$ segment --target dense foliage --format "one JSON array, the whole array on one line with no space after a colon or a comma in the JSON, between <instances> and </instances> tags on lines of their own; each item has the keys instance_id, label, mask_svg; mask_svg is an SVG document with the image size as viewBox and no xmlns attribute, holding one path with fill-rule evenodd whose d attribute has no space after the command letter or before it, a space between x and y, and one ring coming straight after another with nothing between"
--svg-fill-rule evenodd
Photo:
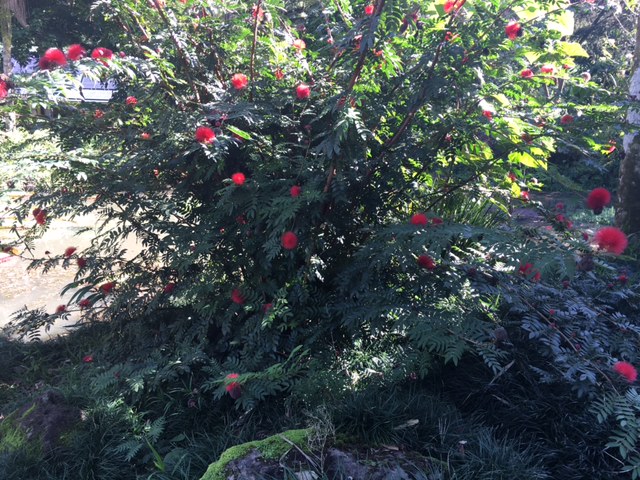
<instances>
[{"instance_id":1,"label":"dense foliage","mask_svg":"<svg viewBox=\"0 0 640 480\"><path fill-rule=\"evenodd\" d=\"M623 469L640 475L638 397L626 362L636 363L638 299L633 284L614 262L627 244L620 231L583 232L574 227L563 206L533 202L542 186L536 177L554 152L566 150L600 159L611 152L611 125L622 113L616 92L594 81L577 66L589 53L572 38L575 11L589 6L560 1L464 1L417 5L407 1L285 3L278 1L115 1L96 1L93 12L113 25L108 42L60 52L46 50L38 74L13 80L23 94L10 96L7 107L22 114L22 127L35 131L46 129L60 142L50 176L15 214L29 229L14 243L29 245L59 217L90 214L98 218L91 245L33 259L33 268L77 268L70 301L55 312L19 311L11 332L28 335L78 309L84 322L100 324L104 344L94 355L93 395L115 403L92 405L94 415L118 413L130 438L115 448L140 469L167 472L167 457L185 453L185 424L171 419L186 416L213 428L210 415L228 415L232 405L256 416L268 401L283 408L317 408L324 402L337 410L336 418L350 418L339 405L357 405L363 392L407 388L407 383L447 377L452 364L485 401L507 391L525 397L519 385L559 391L583 406L572 413L585 429L597 418L603 425L597 436L621 462L596 451L586 454L606 479ZM65 102L65 89L72 88L78 74L117 81L118 90L107 106ZM566 461L538 465L526 448L521 449L532 478L585 478L576 438L562 452ZM480 424L501 425L489 412L469 429L495 439ZM528 424L545 410L533 400L523 416ZM355 435L369 420L366 416L343 428ZM501 408L512 416L519 401L505 398ZM140 242L136 251L126 251L124 241L134 236ZM34 105L48 108L48 116L32 115ZM533 439L546 446L555 443L541 433ZM385 406L373 405L372 410L383 416ZM512 214L529 212L523 223ZM462 411L469 406L451 395Z\"/></svg>"}]
</instances>

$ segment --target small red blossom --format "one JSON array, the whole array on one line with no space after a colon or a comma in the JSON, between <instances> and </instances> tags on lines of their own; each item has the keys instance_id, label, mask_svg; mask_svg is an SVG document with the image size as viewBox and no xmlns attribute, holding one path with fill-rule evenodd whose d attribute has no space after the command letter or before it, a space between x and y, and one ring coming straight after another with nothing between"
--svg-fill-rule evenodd
<instances>
[{"instance_id":1,"label":"small red blossom","mask_svg":"<svg viewBox=\"0 0 640 480\"><path fill-rule=\"evenodd\" d=\"M523 133L520 137L522 141L523 141L527 144L532 144L533 140L533 138L531 134L527 133Z\"/></svg>"},{"instance_id":2,"label":"small red blossom","mask_svg":"<svg viewBox=\"0 0 640 480\"><path fill-rule=\"evenodd\" d=\"M461 8L464 4L466 0L447 0L444 4L443 8L445 13L448 14L452 12L455 12Z\"/></svg>"},{"instance_id":3,"label":"small red blossom","mask_svg":"<svg viewBox=\"0 0 640 480\"><path fill-rule=\"evenodd\" d=\"M589 194L586 201L588 207L597 215L603 211L604 207L608 206L611 202L611 195L607 188L599 187L592 190Z\"/></svg>"},{"instance_id":4,"label":"small red blossom","mask_svg":"<svg viewBox=\"0 0 640 480\"><path fill-rule=\"evenodd\" d=\"M540 70L543 74L553 74L555 70L554 66L546 64L542 66Z\"/></svg>"},{"instance_id":5,"label":"small red blossom","mask_svg":"<svg viewBox=\"0 0 640 480\"><path fill-rule=\"evenodd\" d=\"M291 187L290 192L291 197L297 197L301 195L302 189L300 186L296 185L295 185Z\"/></svg>"},{"instance_id":6,"label":"small red blossom","mask_svg":"<svg viewBox=\"0 0 640 480\"><path fill-rule=\"evenodd\" d=\"M523 191L522 190L521 195L522 200L526 202L530 201L530 195L528 191Z\"/></svg>"},{"instance_id":7,"label":"small red blossom","mask_svg":"<svg viewBox=\"0 0 640 480\"><path fill-rule=\"evenodd\" d=\"M374 14L375 9L374 5L370 4L370 5L365 6L364 13L365 11L365 15L370 16Z\"/></svg>"},{"instance_id":8,"label":"small red blossom","mask_svg":"<svg viewBox=\"0 0 640 480\"><path fill-rule=\"evenodd\" d=\"M258 19L258 21L262 21L264 18L265 11L260 7L256 6L255 4L252 8L252 17Z\"/></svg>"},{"instance_id":9,"label":"small red blossom","mask_svg":"<svg viewBox=\"0 0 640 480\"><path fill-rule=\"evenodd\" d=\"M60 49L54 48L49 48L45 53L39 61L39 68L42 70L49 70L58 67L64 66L68 63L65 55Z\"/></svg>"},{"instance_id":10,"label":"small red blossom","mask_svg":"<svg viewBox=\"0 0 640 480\"><path fill-rule=\"evenodd\" d=\"M551 316L555 315L556 312L555 309L550 309L549 311L549 315Z\"/></svg>"},{"instance_id":11,"label":"small red blossom","mask_svg":"<svg viewBox=\"0 0 640 480\"><path fill-rule=\"evenodd\" d=\"M140 134L140 138L143 140L147 141L151 139L151 134L147 132L144 132Z\"/></svg>"},{"instance_id":12,"label":"small red blossom","mask_svg":"<svg viewBox=\"0 0 640 480\"><path fill-rule=\"evenodd\" d=\"M562 285L564 289L568 289L570 285L570 281L568 280L563 280L562 283Z\"/></svg>"},{"instance_id":13,"label":"small red blossom","mask_svg":"<svg viewBox=\"0 0 640 480\"><path fill-rule=\"evenodd\" d=\"M106 282L100 286L100 290L105 294L107 294L111 293L111 292L115 286L115 282Z\"/></svg>"},{"instance_id":14,"label":"small red blossom","mask_svg":"<svg viewBox=\"0 0 640 480\"><path fill-rule=\"evenodd\" d=\"M78 258L76 262L79 269L80 269L84 268L87 264L87 260L84 258Z\"/></svg>"},{"instance_id":15,"label":"small red blossom","mask_svg":"<svg viewBox=\"0 0 640 480\"><path fill-rule=\"evenodd\" d=\"M488 110L484 110L482 113L482 115L490 121L494 120L493 119L493 112L492 112Z\"/></svg>"},{"instance_id":16,"label":"small red blossom","mask_svg":"<svg viewBox=\"0 0 640 480\"><path fill-rule=\"evenodd\" d=\"M243 185L246 179L245 175L241 172L236 172L238 173L234 173L231 177L232 180L235 185L239 186Z\"/></svg>"},{"instance_id":17,"label":"small red blossom","mask_svg":"<svg viewBox=\"0 0 640 480\"><path fill-rule=\"evenodd\" d=\"M208 144L213 143L216 137L215 132L210 128L205 126L201 126L196 129L195 136L196 141L203 144Z\"/></svg>"},{"instance_id":18,"label":"small red blossom","mask_svg":"<svg viewBox=\"0 0 640 480\"><path fill-rule=\"evenodd\" d=\"M237 73L232 76L231 81L233 87L237 90L241 90L247 87L248 83L248 79L245 74L239 73Z\"/></svg>"},{"instance_id":19,"label":"small red blossom","mask_svg":"<svg viewBox=\"0 0 640 480\"><path fill-rule=\"evenodd\" d=\"M628 244L628 240L626 236L622 231L615 227L604 227L594 234L594 241L600 250L612 253L619 256L626 248Z\"/></svg>"},{"instance_id":20,"label":"small red blossom","mask_svg":"<svg viewBox=\"0 0 640 480\"><path fill-rule=\"evenodd\" d=\"M61 314L65 312L66 310L66 305L62 304L62 305L57 306L56 310L56 314Z\"/></svg>"},{"instance_id":21,"label":"small red blossom","mask_svg":"<svg viewBox=\"0 0 640 480\"><path fill-rule=\"evenodd\" d=\"M1 100L7 97L9 92L9 87L6 81L2 80L0 80L0 100Z\"/></svg>"},{"instance_id":22,"label":"small red blossom","mask_svg":"<svg viewBox=\"0 0 640 480\"><path fill-rule=\"evenodd\" d=\"M36 223L40 225L45 225L47 221L47 211L45 210L40 210L35 216Z\"/></svg>"},{"instance_id":23,"label":"small red blossom","mask_svg":"<svg viewBox=\"0 0 640 480\"><path fill-rule=\"evenodd\" d=\"M440 225L444 223L442 219L443 218L438 217L434 217L431 219L431 223L434 225Z\"/></svg>"},{"instance_id":24,"label":"small red blossom","mask_svg":"<svg viewBox=\"0 0 640 480\"><path fill-rule=\"evenodd\" d=\"M531 263L527 263L523 265L520 265L519 268L519 274L526 276L530 274L531 273L533 268L533 264Z\"/></svg>"},{"instance_id":25,"label":"small red blossom","mask_svg":"<svg viewBox=\"0 0 640 480\"><path fill-rule=\"evenodd\" d=\"M76 61L82 58L86 55L86 50L79 44L73 44L68 47L67 52L67 56L68 60L75 61Z\"/></svg>"},{"instance_id":26,"label":"small red blossom","mask_svg":"<svg viewBox=\"0 0 640 480\"><path fill-rule=\"evenodd\" d=\"M87 355L82 358L83 363L92 363L94 361L94 357L91 355Z\"/></svg>"},{"instance_id":27,"label":"small red blossom","mask_svg":"<svg viewBox=\"0 0 640 480\"><path fill-rule=\"evenodd\" d=\"M525 69L520 72L520 76L525 79L530 79L534 77L534 72L530 69Z\"/></svg>"},{"instance_id":28,"label":"small red blossom","mask_svg":"<svg viewBox=\"0 0 640 480\"><path fill-rule=\"evenodd\" d=\"M91 56L94 59L99 60L107 60L112 59L113 55L113 52L109 49L102 47L98 47L93 50ZM105 63L104 61L102 62Z\"/></svg>"},{"instance_id":29,"label":"small red blossom","mask_svg":"<svg viewBox=\"0 0 640 480\"><path fill-rule=\"evenodd\" d=\"M75 253L76 249L77 251L76 247L67 247L64 252L64 256L68 258Z\"/></svg>"},{"instance_id":30,"label":"small red blossom","mask_svg":"<svg viewBox=\"0 0 640 480\"><path fill-rule=\"evenodd\" d=\"M280 81L281 80L285 77L284 73L281 68L277 68L274 73L275 78Z\"/></svg>"},{"instance_id":31,"label":"small red blossom","mask_svg":"<svg viewBox=\"0 0 640 480\"><path fill-rule=\"evenodd\" d=\"M300 39L297 39L292 42L292 46L297 50L300 52L301 51L305 49L306 49L306 43L304 40Z\"/></svg>"},{"instance_id":32,"label":"small red blossom","mask_svg":"<svg viewBox=\"0 0 640 480\"><path fill-rule=\"evenodd\" d=\"M637 371L635 367L631 363L623 361L617 361L613 366L613 370L624 377L628 382L632 383L636 381L637 377Z\"/></svg>"},{"instance_id":33,"label":"small red blossom","mask_svg":"<svg viewBox=\"0 0 640 480\"><path fill-rule=\"evenodd\" d=\"M290 231L284 233L281 239L282 246L287 250L292 250L296 248L298 244L298 238L296 234Z\"/></svg>"},{"instance_id":34,"label":"small red blossom","mask_svg":"<svg viewBox=\"0 0 640 480\"><path fill-rule=\"evenodd\" d=\"M163 290L163 293L166 294L171 294L175 289L176 285L174 282L170 282L166 284Z\"/></svg>"},{"instance_id":35,"label":"small red blossom","mask_svg":"<svg viewBox=\"0 0 640 480\"><path fill-rule=\"evenodd\" d=\"M125 101L125 104L128 105L135 106L137 103L137 98L133 96L128 96Z\"/></svg>"},{"instance_id":36,"label":"small red blossom","mask_svg":"<svg viewBox=\"0 0 640 480\"><path fill-rule=\"evenodd\" d=\"M510 40L514 40L518 37L522 35L522 28L520 24L515 21L511 21L506 25L505 29L505 33Z\"/></svg>"},{"instance_id":37,"label":"small red blossom","mask_svg":"<svg viewBox=\"0 0 640 480\"><path fill-rule=\"evenodd\" d=\"M100 109L96 109L94 113L94 118L96 119L100 119L104 117L105 113Z\"/></svg>"},{"instance_id":38,"label":"small red blossom","mask_svg":"<svg viewBox=\"0 0 640 480\"><path fill-rule=\"evenodd\" d=\"M242 391L240 383L234 381L226 384L225 389L230 396L234 400L238 398L242 395ZM224 378L228 381L237 379L240 375L236 373L231 373Z\"/></svg>"},{"instance_id":39,"label":"small red blossom","mask_svg":"<svg viewBox=\"0 0 640 480\"><path fill-rule=\"evenodd\" d=\"M565 207L564 203L560 202L559 202L555 204L555 209L559 211L564 211Z\"/></svg>"},{"instance_id":40,"label":"small red blossom","mask_svg":"<svg viewBox=\"0 0 640 480\"><path fill-rule=\"evenodd\" d=\"M507 176L510 181L512 182L516 182L517 178L515 174L513 172L509 172Z\"/></svg>"},{"instance_id":41,"label":"small red blossom","mask_svg":"<svg viewBox=\"0 0 640 480\"><path fill-rule=\"evenodd\" d=\"M628 283L628 278L626 274L621 274L618 276L618 280L621 285L626 285L627 281Z\"/></svg>"},{"instance_id":42,"label":"small red blossom","mask_svg":"<svg viewBox=\"0 0 640 480\"><path fill-rule=\"evenodd\" d=\"M541 277L541 272L537 271L532 278L533 283L534 282L536 282L540 281Z\"/></svg>"},{"instance_id":43,"label":"small red blossom","mask_svg":"<svg viewBox=\"0 0 640 480\"><path fill-rule=\"evenodd\" d=\"M434 261L430 256L426 255L421 255L417 258L417 262L420 267L429 270L433 270L437 267Z\"/></svg>"},{"instance_id":44,"label":"small red blossom","mask_svg":"<svg viewBox=\"0 0 640 480\"><path fill-rule=\"evenodd\" d=\"M566 219L564 215L562 214L558 214L555 216L555 220L561 223L564 223Z\"/></svg>"},{"instance_id":45,"label":"small red blossom","mask_svg":"<svg viewBox=\"0 0 640 480\"><path fill-rule=\"evenodd\" d=\"M567 125L573 123L574 119L573 115L567 114L563 116L562 116L560 120L560 123L563 125Z\"/></svg>"},{"instance_id":46,"label":"small red blossom","mask_svg":"<svg viewBox=\"0 0 640 480\"><path fill-rule=\"evenodd\" d=\"M91 305L91 301L88 299L86 298L79 301L78 304L81 309L89 308Z\"/></svg>"},{"instance_id":47,"label":"small red blossom","mask_svg":"<svg viewBox=\"0 0 640 480\"><path fill-rule=\"evenodd\" d=\"M245 300L245 298L242 293L240 289L236 288L232 290L231 295L231 300L235 303L239 305L240 305L244 304Z\"/></svg>"},{"instance_id":48,"label":"small red blossom","mask_svg":"<svg viewBox=\"0 0 640 480\"><path fill-rule=\"evenodd\" d=\"M296 95L299 100L304 100L309 98L311 93L311 89L310 89L309 85L302 83L296 87Z\"/></svg>"},{"instance_id":49,"label":"small red blossom","mask_svg":"<svg viewBox=\"0 0 640 480\"><path fill-rule=\"evenodd\" d=\"M412 225L419 226L426 226L428 223L428 219L426 215L422 213L416 213L411 217L410 222Z\"/></svg>"}]
</instances>

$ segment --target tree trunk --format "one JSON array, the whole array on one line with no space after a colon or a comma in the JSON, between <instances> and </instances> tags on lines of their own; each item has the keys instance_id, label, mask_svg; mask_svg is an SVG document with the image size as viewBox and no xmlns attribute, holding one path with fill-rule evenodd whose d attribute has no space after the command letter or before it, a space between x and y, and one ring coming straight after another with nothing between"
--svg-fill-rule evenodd
<instances>
[{"instance_id":1,"label":"tree trunk","mask_svg":"<svg viewBox=\"0 0 640 480\"><path fill-rule=\"evenodd\" d=\"M0 0L0 33L2 37L3 51L3 72L7 77L11 75L13 66L12 63L12 14L7 1Z\"/></svg>"},{"instance_id":2,"label":"tree trunk","mask_svg":"<svg viewBox=\"0 0 640 480\"><path fill-rule=\"evenodd\" d=\"M625 155L620 167L618 196L619 202L616 212L616 223L627 233L631 234L640 232L640 137L639 133L640 125L640 14L637 14L636 33L636 41L632 71L633 73L629 87L629 99L636 104L630 107L627 114L627 122L630 127L628 133L624 136L623 145Z\"/></svg>"}]
</instances>

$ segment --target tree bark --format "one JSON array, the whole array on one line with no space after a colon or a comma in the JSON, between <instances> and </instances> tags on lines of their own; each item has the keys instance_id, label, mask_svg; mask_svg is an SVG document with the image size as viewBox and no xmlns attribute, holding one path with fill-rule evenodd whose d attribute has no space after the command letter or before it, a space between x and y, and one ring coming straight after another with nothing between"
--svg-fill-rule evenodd
<instances>
[{"instance_id":1,"label":"tree bark","mask_svg":"<svg viewBox=\"0 0 640 480\"><path fill-rule=\"evenodd\" d=\"M621 163L619 175L618 204L616 211L616 223L624 231L629 234L640 232L640 137L639 133L640 127L640 12L636 16L636 42L633 60L632 75L629 86L629 99L636 104L629 108L627 115L628 133L624 136L623 145L625 156Z\"/></svg>"},{"instance_id":2,"label":"tree bark","mask_svg":"<svg viewBox=\"0 0 640 480\"><path fill-rule=\"evenodd\" d=\"M11 75L13 67L12 60L12 13L6 0L0 0L0 33L2 37L3 51L3 72L7 77Z\"/></svg>"}]
</instances>

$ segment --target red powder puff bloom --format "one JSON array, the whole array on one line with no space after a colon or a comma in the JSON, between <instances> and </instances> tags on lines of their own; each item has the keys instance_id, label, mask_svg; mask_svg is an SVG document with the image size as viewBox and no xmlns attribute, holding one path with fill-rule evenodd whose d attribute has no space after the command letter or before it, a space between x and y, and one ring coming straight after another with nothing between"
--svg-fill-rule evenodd
<instances>
[{"instance_id":1,"label":"red powder puff bloom","mask_svg":"<svg viewBox=\"0 0 640 480\"><path fill-rule=\"evenodd\" d=\"M240 172L236 172L238 173L234 173L231 177L234 184L239 186L243 185L246 179L245 175Z\"/></svg>"},{"instance_id":2,"label":"red powder puff bloom","mask_svg":"<svg viewBox=\"0 0 640 480\"><path fill-rule=\"evenodd\" d=\"M140 137L141 139L146 141L151 139L151 134L147 132L144 132L140 134Z\"/></svg>"},{"instance_id":3,"label":"red powder puff bloom","mask_svg":"<svg viewBox=\"0 0 640 480\"><path fill-rule=\"evenodd\" d=\"M457 11L463 6L466 1L467 0L447 0L444 5L444 10L446 14Z\"/></svg>"},{"instance_id":4,"label":"red powder puff bloom","mask_svg":"<svg viewBox=\"0 0 640 480\"><path fill-rule=\"evenodd\" d=\"M295 233L289 231L284 233L281 239L282 246L287 250L292 250L296 248L298 244L298 238Z\"/></svg>"},{"instance_id":5,"label":"red powder puff bloom","mask_svg":"<svg viewBox=\"0 0 640 480\"><path fill-rule=\"evenodd\" d=\"M278 80L282 80L284 77L284 73L281 68L277 68L275 72L274 73L275 78Z\"/></svg>"},{"instance_id":6,"label":"red powder puff bloom","mask_svg":"<svg viewBox=\"0 0 640 480\"><path fill-rule=\"evenodd\" d=\"M216 136L214 132L210 127L201 126L196 129L195 136L196 141L200 143L206 144L210 144L215 140Z\"/></svg>"},{"instance_id":7,"label":"red powder puff bloom","mask_svg":"<svg viewBox=\"0 0 640 480\"><path fill-rule=\"evenodd\" d=\"M252 8L252 17L258 19L258 21L262 21L264 18L264 14L265 14L264 10L256 5L255 4Z\"/></svg>"},{"instance_id":8,"label":"red powder puff bloom","mask_svg":"<svg viewBox=\"0 0 640 480\"><path fill-rule=\"evenodd\" d=\"M587 205L589 209L593 210L595 214L600 214L605 206L609 205L611 202L611 195L607 188L599 187L592 190L589 194L586 201Z\"/></svg>"},{"instance_id":9,"label":"red powder puff bloom","mask_svg":"<svg viewBox=\"0 0 640 480\"><path fill-rule=\"evenodd\" d=\"M9 87L5 81L0 81L0 101L8 96L9 88ZM613 147L614 149L616 148L614 147Z\"/></svg>"},{"instance_id":10,"label":"red powder puff bloom","mask_svg":"<svg viewBox=\"0 0 640 480\"><path fill-rule=\"evenodd\" d=\"M174 290L176 286L177 285L173 282L170 282L166 284L163 290L163 293L167 294L171 294Z\"/></svg>"},{"instance_id":11,"label":"red powder puff bloom","mask_svg":"<svg viewBox=\"0 0 640 480\"><path fill-rule=\"evenodd\" d=\"M567 114L563 116L562 116L560 120L560 123L563 125L567 125L573 123L574 119L575 118L571 115Z\"/></svg>"},{"instance_id":12,"label":"red powder puff bloom","mask_svg":"<svg viewBox=\"0 0 640 480\"><path fill-rule=\"evenodd\" d=\"M241 90L245 88L248 84L248 81L247 76L241 73L237 73L232 76L231 81L233 87L237 90Z\"/></svg>"},{"instance_id":13,"label":"red powder puff bloom","mask_svg":"<svg viewBox=\"0 0 640 480\"><path fill-rule=\"evenodd\" d=\"M86 298L81 300L78 303L79 306L82 310L91 306L91 301L88 299Z\"/></svg>"},{"instance_id":14,"label":"red powder puff bloom","mask_svg":"<svg viewBox=\"0 0 640 480\"><path fill-rule=\"evenodd\" d=\"M485 109L482 113L482 115L488 119L490 121L494 120L493 119L493 112L486 110Z\"/></svg>"},{"instance_id":15,"label":"red powder puff bloom","mask_svg":"<svg viewBox=\"0 0 640 480\"><path fill-rule=\"evenodd\" d=\"M525 69L520 72L520 76L525 79L530 79L534 77L534 72L530 69Z\"/></svg>"},{"instance_id":16,"label":"red powder puff bloom","mask_svg":"<svg viewBox=\"0 0 640 480\"><path fill-rule=\"evenodd\" d=\"M137 98L133 96L128 96L125 101L125 104L128 105L135 106L137 103Z\"/></svg>"},{"instance_id":17,"label":"red powder puff bloom","mask_svg":"<svg viewBox=\"0 0 640 480\"><path fill-rule=\"evenodd\" d=\"M62 304L64 305L59 305L56 309L56 314L61 314L65 312L66 310L66 305Z\"/></svg>"},{"instance_id":18,"label":"red powder puff bloom","mask_svg":"<svg viewBox=\"0 0 640 480\"><path fill-rule=\"evenodd\" d=\"M521 193L521 197L523 201L528 202L530 199L530 195L528 191L522 191Z\"/></svg>"},{"instance_id":19,"label":"red powder puff bloom","mask_svg":"<svg viewBox=\"0 0 640 480\"><path fill-rule=\"evenodd\" d=\"M521 26L518 22L514 21L511 21L506 25L505 29L505 33L509 39L514 40L518 37L522 35L522 30Z\"/></svg>"},{"instance_id":20,"label":"red powder puff bloom","mask_svg":"<svg viewBox=\"0 0 640 480\"><path fill-rule=\"evenodd\" d=\"M70 46L69 45L67 52L67 58L72 61L74 61L78 60L82 58L86 55L86 50L79 44L74 44Z\"/></svg>"},{"instance_id":21,"label":"red powder puff bloom","mask_svg":"<svg viewBox=\"0 0 640 480\"><path fill-rule=\"evenodd\" d=\"M627 236L622 231L615 227L604 227L594 234L594 241L600 250L612 253L619 256L626 248L628 244Z\"/></svg>"},{"instance_id":22,"label":"red powder puff bloom","mask_svg":"<svg viewBox=\"0 0 640 480\"><path fill-rule=\"evenodd\" d=\"M236 382L229 382L225 387L225 389L234 400L238 398L242 395L242 391L240 383ZM231 373L226 376L226 380L234 380L238 378L239 374L235 373Z\"/></svg>"},{"instance_id":23,"label":"red powder puff bloom","mask_svg":"<svg viewBox=\"0 0 640 480\"><path fill-rule=\"evenodd\" d=\"M519 269L519 273L525 276L532 272L533 267L533 264L529 263L527 263L523 265L520 265Z\"/></svg>"},{"instance_id":24,"label":"red powder puff bloom","mask_svg":"<svg viewBox=\"0 0 640 480\"><path fill-rule=\"evenodd\" d=\"M47 220L46 215L47 214L46 210L40 210L35 216L36 223L40 225L45 225Z\"/></svg>"},{"instance_id":25,"label":"red powder puff bloom","mask_svg":"<svg viewBox=\"0 0 640 480\"><path fill-rule=\"evenodd\" d=\"M245 300L245 299L240 290L240 289L236 288L232 290L231 296L231 300L235 303L240 305L244 304Z\"/></svg>"},{"instance_id":26,"label":"red powder puff bloom","mask_svg":"<svg viewBox=\"0 0 640 480\"><path fill-rule=\"evenodd\" d=\"M66 57L63 52L59 49L55 48L49 48L45 53L39 61L39 68L42 70L48 70L57 67L61 66L65 66L67 63Z\"/></svg>"},{"instance_id":27,"label":"red powder puff bloom","mask_svg":"<svg viewBox=\"0 0 640 480\"><path fill-rule=\"evenodd\" d=\"M76 247L68 247L65 249L64 256L68 258L77 250Z\"/></svg>"},{"instance_id":28,"label":"red powder puff bloom","mask_svg":"<svg viewBox=\"0 0 640 480\"><path fill-rule=\"evenodd\" d=\"M434 225L439 225L443 224L443 220L441 218L437 217L433 217L431 220L431 223Z\"/></svg>"},{"instance_id":29,"label":"red powder puff bloom","mask_svg":"<svg viewBox=\"0 0 640 480\"><path fill-rule=\"evenodd\" d=\"M309 98L311 93L310 87L306 84L302 83L296 87L296 95L299 100L304 100Z\"/></svg>"},{"instance_id":30,"label":"red powder puff bloom","mask_svg":"<svg viewBox=\"0 0 640 480\"><path fill-rule=\"evenodd\" d=\"M290 193L292 197L297 197L301 195L302 189L300 186L296 185L295 185L291 187L290 192Z\"/></svg>"},{"instance_id":31,"label":"red powder puff bloom","mask_svg":"<svg viewBox=\"0 0 640 480\"><path fill-rule=\"evenodd\" d=\"M555 69L554 68L552 65L545 64L540 69L543 74L553 74Z\"/></svg>"},{"instance_id":32,"label":"red powder puff bloom","mask_svg":"<svg viewBox=\"0 0 640 480\"><path fill-rule=\"evenodd\" d=\"M374 14L375 9L374 5L367 5L364 10L365 14L365 15L370 16Z\"/></svg>"},{"instance_id":33,"label":"red powder puff bloom","mask_svg":"<svg viewBox=\"0 0 640 480\"><path fill-rule=\"evenodd\" d=\"M534 282L536 282L540 281L541 277L541 272L537 271L532 278L533 283Z\"/></svg>"},{"instance_id":34,"label":"red powder puff bloom","mask_svg":"<svg viewBox=\"0 0 640 480\"><path fill-rule=\"evenodd\" d=\"M299 51L301 51L305 49L306 48L306 44L304 40L300 39L297 39L293 41L292 46Z\"/></svg>"},{"instance_id":35,"label":"red powder puff bloom","mask_svg":"<svg viewBox=\"0 0 640 480\"><path fill-rule=\"evenodd\" d=\"M87 260L84 258L78 258L76 262L78 267L78 268L82 269L83 268L87 265Z\"/></svg>"},{"instance_id":36,"label":"red powder puff bloom","mask_svg":"<svg viewBox=\"0 0 640 480\"><path fill-rule=\"evenodd\" d=\"M426 255L421 255L417 258L417 262L420 267L428 270L432 270L436 268L436 265L434 261L430 256Z\"/></svg>"},{"instance_id":37,"label":"red powder puff bloom","mask_svg":"<svg viewBox=\"0 0 640 480\"><path fill-rule=\"evenodd\" d=\"M91 56L93 59L102 60L108 60L112 58L113 56L113 52L109 49L102 47L98 47L93 50Z\"/></svg>"},{"instance_id":38,"label":"red powder puff bloom","mask_svg":"<svg viewBox=\"0 0 640 480\"><path fill-rule=\"evenodd\" d=\"M83 357L82 361L85 363L90 363L94 361L94 359L92 355L87 355Z\"/></svg>"},{"instance_id":39,"label":"red powder puff bloom","mask_svg":"<svg viewBox=\"0 0 640 480\"><path fill-rule=\"evenodd\" d=\"M410 222L412 225L419 226L426 226L428 222L428 219L426 215L422 213L416 213L411 217Z\"/></svg>"},{"instance_id":40,"label":"red powder puff bloom","mask_svg":"<svg viewBox=\"0 0 640 480\"><path fill-rule=\"evenodd\" d=\"M94 117L95 119L99 119L103 118L105 114L104 111L100 110L101 109L96 109L94 113Z\"/></svg>"},{"instance_id":41,"label":"red powder puff bloom","mask_svg":"<svg viewBox=\"0 0 640 480\"><path fill-rule=\"evenodd\" d=\"M613 366L614 371L626 378L627 381L631 383L635 382L637 378L637 371L635 367L631 364L623 361L618 361Z\"/></svg>"},{"instance_id":42,"label":"red powder puff bloom","mask_svg":"<svg viewBox=\"0 0 640 480\"><path fill-rule=\"evenodd\" d=\"M115 282L106 282L100 286L100 290L105 294L109 294L113 289L115 286Z\"/></svg>"}]
</instances>

